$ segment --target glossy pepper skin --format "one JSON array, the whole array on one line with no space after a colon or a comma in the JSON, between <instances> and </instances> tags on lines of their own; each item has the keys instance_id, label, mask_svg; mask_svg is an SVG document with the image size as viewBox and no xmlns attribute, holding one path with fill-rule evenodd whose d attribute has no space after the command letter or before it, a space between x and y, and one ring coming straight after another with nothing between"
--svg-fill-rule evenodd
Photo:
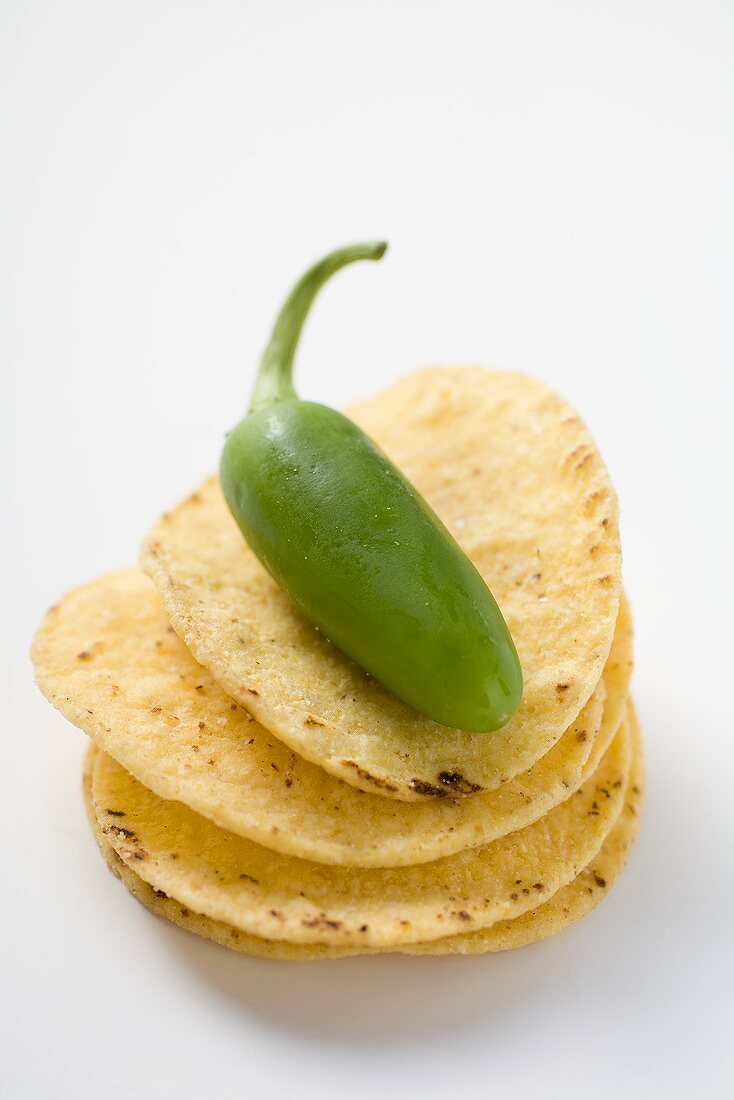
<instances>
[{"instance_id":1,"label":"glossy pepper skin","mask_svg":"<svg viewBox=\"0 0 734 1100\"><path fill-rule=\"evenodd\" d=\"M425 501L367 436L351 421L330 407L298 399L291 384L293 356L306 314L319 288L335 271L356 260L381 258L385 243L349 246L325 257L305 274L286 300L261 363L250 410L228 436L221 459L220 479L226 501L248 544L293 602L330 640L403 701L437 722L469 731L493 731L508 722L522 695L522 675L515 647L499 609L484 580Z\"/></svg>"}]
</instances>

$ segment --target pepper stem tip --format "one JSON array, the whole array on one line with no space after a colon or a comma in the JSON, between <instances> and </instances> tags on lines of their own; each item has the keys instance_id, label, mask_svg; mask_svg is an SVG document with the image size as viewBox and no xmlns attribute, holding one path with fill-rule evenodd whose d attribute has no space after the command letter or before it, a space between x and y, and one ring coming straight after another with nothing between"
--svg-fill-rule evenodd
<instances>
[{"instance_id":1,"label":"pepper stem tip","mask_svg":"<svg viewBox=\"0 0 734 1100\"><path fill-rule=\"evenodd\" d=\"M389 246L385 240L352 245L334 251L312 266L295 285L286 300L275 322L270 341L263 354L250 405L249 412L274 402L292 399L296 397L291 378L294 354L304 321L315 296L323 284L343 267L360 260L380 260Z\"/></svg>"}]
</instances>

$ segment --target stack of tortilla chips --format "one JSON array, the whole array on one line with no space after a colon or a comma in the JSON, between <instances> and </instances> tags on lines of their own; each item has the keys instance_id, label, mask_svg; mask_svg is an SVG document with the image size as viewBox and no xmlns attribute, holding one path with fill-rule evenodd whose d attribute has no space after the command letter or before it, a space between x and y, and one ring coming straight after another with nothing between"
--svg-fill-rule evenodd
<instances>
[{"instance_id":1,"label":"stack of tortilla chips","mask_svg":"<svg viewBox=\"0 0 734 1100\"><path fill-rule=\"evenodd\" d=\"M298 613L246 545L213 478L161 519L143 544L141 567L102 578L65 596L46 616L33 650L38 685L53 704L91 739L83 781L91 825L106 862L145 906L178 925L240 951L273 958L306 959L389 951L428 954L480 953L519 946L559 931L597 906L620 871L635 835L641 800L641 758L638 728L628 693L632 661L631 619L623 594L616 496L593 440L575 412L546 386L517 375L471 367L420 371L349 412L423 494L488 582L513 635L524 673L524 699L511 721L497 733L470 733L438 725L403 704L332 645Z\"/></svg>"}]
</instances>

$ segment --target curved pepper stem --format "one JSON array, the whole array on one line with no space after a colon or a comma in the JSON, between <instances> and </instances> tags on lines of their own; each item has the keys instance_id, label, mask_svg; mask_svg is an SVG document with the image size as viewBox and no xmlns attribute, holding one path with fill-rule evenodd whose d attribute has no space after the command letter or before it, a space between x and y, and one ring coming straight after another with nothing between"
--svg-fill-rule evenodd
<instances>
[{"instance_id":1,"label":"curved pepper stem","mask_svg":"<svg viewBox=\"0 0 734 1100\"><path fill-rule=\"evenodd\" d=\"M265 405L297 397L292 384L292 371L294 355L304 322L315 297L320 289L328 279L344 266L359 260L380 260L387 248L387 242L372 242L347 246L329 254L310 268L295 285L283 305L274 325L270 341L262 356L249 409L249 413Z\"/></svg>"}]
</instances>

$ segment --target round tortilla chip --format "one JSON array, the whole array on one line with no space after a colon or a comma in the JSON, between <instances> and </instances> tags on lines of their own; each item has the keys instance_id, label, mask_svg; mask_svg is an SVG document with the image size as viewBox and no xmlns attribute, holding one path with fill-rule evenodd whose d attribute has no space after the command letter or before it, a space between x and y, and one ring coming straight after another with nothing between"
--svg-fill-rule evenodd
<instances>
[{"instance_id":1,"label":"round tortilla chip","mask_svg":"<svg viewBox=\"0 0 734 1100\"><path fill-rule=\"evenodd\" d=\"M264 726L301 755L361 789L404 800L493 789L535 764L571 725L597 685L610 648L620 598L621 566L616 496L594 443L575 411L543 384L516 374L473 368L440 368L416 372L350 414L386 452L432 506L487 581L512 632L524 673L524 695L519 709L506 726L491 734L470 733L436 724L405 705L338 650L298 612L248 548L226 506L217 479L210 480L158 523L143 545L141 562L159 589L169 619L195 657L236 701L247 707Z\"/></svg>"},{"instance_id":2,"label":"round tortilla chip","mask_svg":"<svg viewBox=\"0 0 734 1100\"><path fill-rule=\"evenodd\" d=\"M630 734L625 721L595 773L577 792L534 824L484 846L426 864L392 869L343 869L283 856L218 827L179 803L161 800L101 751L94 763L92 796L102 831L121 859L146 881L193 910L254 935L303 943L361 943L371 947L430 940L517 916L565 885L594 857L621 810L630 763Z\"/></svg>"},{"instance_id":3,"label":"round tortilla chip","mask_svg":"<svg viewBox=\"0 0 734 1100\"><path fill-rule=\"evenodd\" d=\"M501 921L479 931L446 937L428 943L398 946L394 950L404 953L442 955L487 953L517 948L556 934L585 916L595 908L614 884L625 864L637 833L643 793L643 771L639 740L636 736L633 761L624 808L594 859L566 886L560 889L544 904L512 920ZM239 952L259 957L288 961L310 961L392 950L320 945L289 944L284 941L272 941L246 934L233 927L193 912L174 899L156 891L120 859L101 831L91 800L91 758L96 750L91 745L85 778L85 801L90 824L102 854L111 869L138 901L155 914L197 935Z\"/></svg>"},{"instance_id":4,"label":"round tortilla chip","mask_svg":"<svg viewBox=\"0 0 734 1100\"><path fill-rule=\"evenodd\" d=\"M179 800L218 825L281 852L317 862L359 866L392 866L430 861L490 841L531 823L565 798L594 770L621 722L631 670L631 623L626 601L622 601L617 628L603 675L604 705L599 729L602 690L599 686L571 727L544 757L527 772L491 791L466 799L437 799L405 804L359 791L292 753L229 698L193 657L169 626L153 584L137 568L100 579L66 595L47 617L32 648L39 685L55 706L146 787L162 798Z\"/></svg>"}]
</instances>

